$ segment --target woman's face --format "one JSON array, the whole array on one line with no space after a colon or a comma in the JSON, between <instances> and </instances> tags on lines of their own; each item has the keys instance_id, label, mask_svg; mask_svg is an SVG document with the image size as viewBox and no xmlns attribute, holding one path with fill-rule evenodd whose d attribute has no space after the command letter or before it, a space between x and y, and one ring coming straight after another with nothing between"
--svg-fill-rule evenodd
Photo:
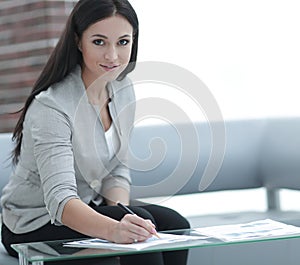
<instances>
[{"instance_id":1,"label":"woman's face","mask_svg":"<svg viewBox=\"0 0 300 265\"><path fill-rule=\"evenodd\" d=\"M119 15L116 15L100 21L93 24L84 31L78 45L83 57L82 76L85 85L89 85L99 77L103 77L104 81L108 82L116 79L123 70L125 69L129 62L132 48L133 36L133 29L130 23L123 17Z\"/></svg>"}]
</instances>

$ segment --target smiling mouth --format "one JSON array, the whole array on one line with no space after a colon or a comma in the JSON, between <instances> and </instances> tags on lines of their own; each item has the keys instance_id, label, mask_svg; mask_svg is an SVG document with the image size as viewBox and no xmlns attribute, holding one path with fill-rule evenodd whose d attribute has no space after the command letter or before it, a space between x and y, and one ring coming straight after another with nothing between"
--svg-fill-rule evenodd
<instances>
[{"instance_id":1,"label":"smiling mouth","mask_svg":"<svg viewBox=\"0 0 300 265\"><path fill-rule=\"evenodd\" d=\"M108 65L104 65L100 64L101 67L106 71L111 71L119 67L119 65L114 65L110 66Z\"/></svg>"}]
</instances>

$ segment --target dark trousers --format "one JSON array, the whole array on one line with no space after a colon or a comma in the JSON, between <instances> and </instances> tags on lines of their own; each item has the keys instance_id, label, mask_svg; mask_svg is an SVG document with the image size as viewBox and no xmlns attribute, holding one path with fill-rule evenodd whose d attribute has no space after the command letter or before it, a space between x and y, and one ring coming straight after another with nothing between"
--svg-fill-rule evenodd
<instances>
[{"instance_id":1,"label":"dark trousers","mask_svg":"<svg viewBox=\"0 0 300 265\"><path fill-rule=\"evenodd\" d=\"M34 231L22 234L15 234L8 229L4 223L2 226L2 242L8 253L12 256L17 257L17 253L10 247L11 244L20 243L57 240L83 238L86 236L71 229L65 226L57 226L49 223ZM161 231L190 228L190 226L187 220L174 210L164 207L156 205L142 205L140 206L131 206L129 207L138 215L145 219L149 219L155 224L157 231ZM132 265L137 264L148 265L186 265L187 259L188 251L184 250L182 251L172 251L160 253L160 252L155 253L131 255L125 255L120 257L120 265ZM123 210L116 206L101 205L101 206L90 205L93 209L102 214L117 220L121 220L125 214ZM63 262L61 264L83 265L84 264L94 265L106 264L105 259L99 259L76 261L72 261L71 263ZM58 265L58 262L52 262L48 264Z\"/></svg>"}]
</instances>

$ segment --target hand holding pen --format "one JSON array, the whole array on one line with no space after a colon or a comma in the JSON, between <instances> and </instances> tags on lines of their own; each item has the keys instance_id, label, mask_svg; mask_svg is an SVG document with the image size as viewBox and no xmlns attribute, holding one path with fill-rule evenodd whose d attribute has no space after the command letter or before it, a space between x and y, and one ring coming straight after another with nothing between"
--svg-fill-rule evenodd
<instances>
[{"instance_id":1,"label":"hand holding pen","mask_svg":"<svg viewBox=\"0 0 300 265\"><path fill-rule=\"evenodd\" d=\"M128 214L129 214L137 216L133 211L126 206L119 202L118 201L117 206L118 206L122 209ZM160 238L155 229L155 226L151 223L152 228L151 230L151 234L157 237L158 238ZM134 239L134 243L138 242L138 240Z\"/></svg>"}]
</instances>

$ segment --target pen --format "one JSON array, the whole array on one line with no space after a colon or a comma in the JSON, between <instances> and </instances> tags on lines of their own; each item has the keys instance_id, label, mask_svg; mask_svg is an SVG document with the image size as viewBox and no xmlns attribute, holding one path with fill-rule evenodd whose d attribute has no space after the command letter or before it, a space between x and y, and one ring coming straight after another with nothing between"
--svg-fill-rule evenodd
<instances>
[{"instance_id":1,"label":"pen","mask_svg":"<svg viewBox=\"0 0 300 265\"><path fill-rule=\"evenodd\" d=\"M135 213L130 209L126 206L119 202L118 201L117 206L118 206L124 210L125 212L130 214L135 215Z\"/></svg>"},{"instance_id":2,"label":"pen","mask_svg":"<svg viewBox=\"0 0 300 265\"><path fill-rule=\"evenodd\" d=\"M126 213L134 215L136 215L133 211L126 206L119 202L117 202L117 206L118 206L123 209ZM157 236L155 237L160 238L158 234L156 233L152 235Z\"/></svg>"}]
</instances>

